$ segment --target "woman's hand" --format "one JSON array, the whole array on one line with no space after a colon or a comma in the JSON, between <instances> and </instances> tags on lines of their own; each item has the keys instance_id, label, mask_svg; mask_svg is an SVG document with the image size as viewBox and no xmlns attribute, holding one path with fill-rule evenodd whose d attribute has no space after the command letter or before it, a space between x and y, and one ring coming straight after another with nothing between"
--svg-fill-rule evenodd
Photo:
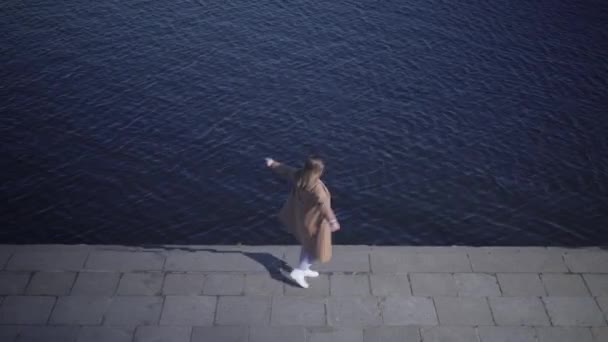
<instances>
[{"instance_id":1,"label":"woman's hand","mask_svg":"<svg viewBox=\"0 0 608 342\"><path fill-rule=\"evenodd\" d=\"M277 162L274 159L270 158L265 158L266 165L267 167L271 167Z\"/></svg>"},{"instance_id":2,"label":"woman's hand","mask_svg":"<svg viewBox=\"0 0 608 342\"><path fill-rule=\"evenodd\" d=\"M336 232L336 231L340 230L340 225L338 221L336 220L331 220L330 223L330 229L332 232Z\"/></svg>"}]
</instances>

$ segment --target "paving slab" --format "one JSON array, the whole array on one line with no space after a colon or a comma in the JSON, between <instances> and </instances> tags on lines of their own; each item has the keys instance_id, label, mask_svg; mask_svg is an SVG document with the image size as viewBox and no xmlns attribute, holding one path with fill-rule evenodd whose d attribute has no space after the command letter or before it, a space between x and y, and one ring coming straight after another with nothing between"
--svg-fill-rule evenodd
<instances>
[{"instance_id":1,"label":"paving slab","mask_svg":"<svg viewBox=\"0 0 608 342\"><path fill-rule=\"evenodd\" d=\"M248 342L249 327L245 326L230 326L222 327L215 326L213 327L193 327L191 342ZM268 340L268 342L273 341L280 341L278 340ZM268 329L268 327L264 327L263 329ZM288 342L292 340L284 340Z\"/></svg>"},{"instance_id":2,"label":"paving slab","mask_svg":"<svg viewBox=\"0 0 608 342\"><path fill-rule=\"evenodd\" d=\"M19 342L75 342L78 336L79 327L71 326L32 326L22 329L17 340Z\"/></svg>"},{"instance_id":3,"label":"paving slab","mask_svg":"<svg viewBox=\"0 0 608 342\"><path fill-rule=\"evenodd\" d=\"M105 316L104 325L119 326L157 325L159 320L163 303L163 297L145 296L116 296L113 300Z\"/></svg>"},{"instance_id":4,"label":"paving slab","mask_svg":"<svg viewBox=\"0 0 608 342\"><path fill-rule=\"evenodd\" d=\"M26 293L30 295L58 295L56 296L67 295L70 293L72 286L76 277L76 273L72 272L36 272L33 276L27 288Z\"/></svg>"},{"instance_id":5,"label":"paving slab","mask_svg":"<svg viewBox=\"0 0 608 342\"><path fill-rule=\"evenodd\" d=\"M477 297L500 296L501 292L495 276L493 275L481 273L454 273L454 278L459 297L460 296L471 297Z\"/></svg>"},{"instance_id":6,"label":"paving slab","mask_svg":"<svg viewBox=\"0 0 608 342\"><path fill-rule=\"evenodd\" d=\"M488 304L485 298L453 297L435 297L434 300L438 315L440 324L450 326L465 326L488 325L494 325L491 312Z\"/></svg>"},{"instance_id":7,"label":"paving slab","mask_svg":"<svg viewBox=\"0 0 608 342\"><path fill-rule=\"evenodd\" d=\"M323 327L318 328L308 328L308 342L363 342L363 333L362 329L358 328L343 328Z\"/></svg>"},{"instance_id":8,"label":"paving slab","mask_svg":"<svg viewBox=\"0 0 608 342\"><path fill-rule=\"evenodd\" d=\"M207 274L204 286L203 293L206 295L242 295L244 291L245 274Z\"/></svg>"},{"instance_id":9,"label":"paving slab","mask_svg":"<svg viewBox=\"0 0 608 342\"><path fill-rule=\"evenodd\" d=\"M580 297L591 296L580 274L542 274L541 278L549 296Z\"/></svg>"},{"instance_id":10,"label":"paving slab","mask_svg":"<svg viewBox=\"0 0 608 342\"><path fill-rule=\"evenodd\" d=\"M559 327L538 327L537 332L538 342L593 342L593 338L591 330L589 328Z\"/></svg>"},{"instance_id":11,"label":"paving slab","mask_svg":"<svg viewBox=\"0 0 608 342\"><path fill-rule=\"evenodd\" d=\"M492 250L488 251L478 250L470 250L469 257L471 261L472 267L475 272L492 273L552 273L556 272L561 273L568 272L568 269L561 255L557 253L538 252L521 250Z\"/></svg>"},{"instance_id":12,"label":"paving slab","mask_svg":"<svg viewBox=\"0 0 608 342\"><path fill-rule=\"evenodd\" d=\"M165 295L201 295L203 291L205 276L202 274L174 273L170 273L165 276L162 292Z\"/></svg>"},{"instance_id":13,"label":"paving slab","mask_svg":"<svg viewBox=\"0 0 608 342\"><path fill-rule=\"evenodd\" d=\"M77 271L82 268L89 252L75 252L53 251L26 252L22 251L20 252L15 252L9 261L6 267L7 270L32 271Z\"/></svg>"},{"instance_id":14,"label":"paving slab","mask_svg":"<svg viewBox=\"0 0 608 342\"><path fill-rule=\"evenodd\" d=\"M334 250L331 261L327 263L316 263L311 267L321 272L351 272L370 273L370 261L369 252L365 250L350 250L338 252ZM286 260L290 265L296 265L299 261L300 250L294 250L287 253Z\"/></svg>"},{"instance_id":15,"label":"paving slab","mask_svg":"<svg viewBox=\"0 0 608 342\"><path fill-rule=\"evenodd\" d=\"M603 311L607 321L608 321L608 297L596 297L596 300L601 310Z\"/></svg>"},{"instance_id":16,"label":"paving slab","mask_svg":"<svg viewBox=\"0 0 608 342\"><path fill-rule=\"evenodd\" d=\"M476 332L473 327L427 327L421 329L422 339L425 342L474 342L478 341Z\"/></svg>"},{"instance_id":17,"label":"paving slab","mask_svg":"<svg viewBox=\"0 0 608 342\"><path fill-rule=\"evenodd\" d=\"M594 337L594 342L603 342L608 341L608 327L595 327L591 329Z\"/></svg>"},{"instance_id":18,"label":"paving slab","mask_svg":"<svg viewBox=\"0 0 608 342\"><path fill-rule=\"evenodd\" d=\"M571 251L564 254L565 261L571 271L577 273L608 273L608 251L591 250L587 251Z\"/></svg>"},{"instance_id":19,"label":"paving slab","mask_svg":"<svg viewBox=\"0 0 608 342\"><path fill-rule=\"evenodd\" d=\"M216 316L216 325L269 325L270 319L271 297L253 296L242 297L240 296L225 296L219 297Z\"/></svg>"},{"instance_id":20,"label":"paving slab","mask_svg":"<svg viewBox=\"0 0 608 342\"><path fill-rule=\"evenodd\" d=\"M178 271L229 272L268 272L267 267L262 263L256 261L256 258L267 262L274 262L276 269L282 260L274 257L270 254L258 253L260 254L247 254L235 251L219 252L199 251L197 252L173 252L168 254L165 266L165 270L170 271Z\"/></svg>"},{"instance_id":21,"label":"paving slab","mask_svg":"<svg viewBox=\"0 0 608 342\"><path fill-rule=\"evenodd\" d=\"M0 341L7 342L15 342L19 333L23 328L23 326L13 325L0 325Z\"/></svg>"},{"instance_id":22,"label":"paving slab","mask_svg":"<svg viewBox=\"0 0 608 342\"><path fill-rule=\"evenodd\" d=\"M160 326L141 326L136 329L135 333L134 342L190 342L192 331L192 327Z\"/></svg>"},{"instance_id":23,"label":"paving slab","mask_svg":"<svg viewBox=\"0 0 608 342\"><path fill-rule=\"evenodd\" d=\"M412 286L413 295L418 296L457 296L458 292L455 281L452 274L448 273L410 273L410 279Z\"/></svg>"},{"instance_id":24,"label":"paving slab","mask_svg":"<svg viewBox=\"0 0 608 342\"><path fill-rule=\"evenodd\" d=\"M0 307L0 324L16 324L39 325L45 325L47 322L55 302L55 297L39 296L9 296L4 298Z\"/></svg>"},{"instance_id":25,"label":"paving slab","mask_svg":"<svg viewBox=\"0 0 608 342\"><path fill-rule=\"evenodd\" d=\"M595 300L590 297L547 297L543 298L544 302L552 322L556 326L605 326L606 322Z\"/></svg>"},{"instance_id":26,"label":"paving slab","mask_svg":"<svg viewBox=\"0 0 608 342\"><path fill-rule=\"evenodd\" d=\"M423 326L430 326L438 324L437 315L432 299L424 297L396 296L390 296L383 299L380 304L383 320L385 325L391 325L410 326L414 325Z\"/></svg>"},{"instance_id":27,"label":"paving slab","mask_svg":"<svg viewBox=\"0 0 608 342\"><path fill-rule=\"evenodd\" d=\"M275 341L302 342L306 342L306 329L303 327L289 327L254 327L250 328L249 342L266 342Z\"/></svg>"},{"instance_id":28,"label":"paving slab","mask_svg":"<svg viewBox=\"0 0 608 342\"><path fill-rule=\"evenodd\" d=\"M101 325L103 317L109 307L112 300L111 297L91 296L69 296L65 297L59 297L51 316L50 320L50 324L57 325Z\"/></svg>"},{"instance_id":29,"label":"paving slab","mask_svg":"<svg viewBox=\"0 0 608 342\"><path fill-rule=\"evenodd\" d=\"M395 273L399 274L416 272L421 273L450 272L471 272L471 268L469 260L466 253L426 253L396 252L373 251L370 253L371 259L371 267L373 273Z\"/></svg>"},{"instance_id":30,"label":"paving slab","mask_svg":"<svg viewBox=\"0 0 608 342\"><path fill-rule=\"evenodd\" d=\"M137 252L115 251L92 251L86 263L86 269L93 270L125 272L138 271L161 271L166 258L161 253L155 252Z\"/></svg>"},{"instance_id":31,"label":"paving slab","mask_svg":"<svg viewBox=\"0 0 608 342\"><path fill-rule=\"evenodd\" d=\"M391 275L393 274L370 274L371 291L373 295L378 296L401 295L411 295L411 287L407 275L399 274Z\"/></svg>"},{"instance_id":32,"label":"paving slab","mask_svg":"<svg viewBox=\"0 0 608 342\"><path fill-rule=\"evenodd\" d=\"M13 253L13 250L10 249L3 246L0 246L0 270L3 270L5 267L8 261L11 257Z\"/></svg>"},{"instance_id":33,"label":"paving slab","mask_svg":"<svg viewBox=\"0 0 608 342\"><path fill-rule=\"evenodd\" d=\"M0 272L0 295L19 295L24 293L27 285L30 280L31 274L28 272Z\"/></svg>"},{"instance_id":34,"label":"paving slab","mask_svg":"<svg viewBox=\"0 0 608 342\"><path fill-rule=\"evenodd\" d=\"M333 274L330 278L330 284L331 288L330 292L332 296L342 296L346 295L359 296L367 296L371 295L369 275L365 274Z\"/></svg>"},{"instance_id":35,"label":"paving slab","mask_svg":"<svg viewBox=\"0 0 608 342\"><path fill-rule=\"evenodd\" d=\"M138 295L147 296L153 296L160 295L164 278L164 274L160 272L147 272L143 273L125 273L120 280L116 295L121 295L134 296Z\"/></svg>"},{"instance_id":36,"label":"paving slab","mask_svg":"<svg viewBox=\"0 0 608 342\"><path fill-rule=\"evenodd\" d=\"M530 327L497 327L483 326L478 328L478 334L480 342L536 342L536 331Z\"/></svg>"},{"instance_id":37,"label":"paving slab","mask_svg":"<svg viewBox=\"0 0 608 342\"><path fill-rule=\"evenodd\" d=\"M363 330L363 338L364 342L420 342L421 340L419 329L416 327L383 326L382 326L380 327L368 327Z\"/></svg>"},{"instance_id":38,"label":"paving slab","mask_svg":"<svg viewBox=\"0 0 608 342\"><path fill-rule=\"evenodd\" d=\"M115 294L121 275L120 273L112 272L79 272L70 294L77 295L84 295L101 296L106 295L110 296Z\"/></svg>"},{"instance_id":39,"label":"paving slab","mask_svg":"<svg viewBox=\"0 0 608 342\"><path fill-rule=\"evenodd\" d=\"M502 296L519 297L546 296L546 292L544 287L538 274L532 273L498 273L497 277L501 290Z\"/></svg>"},{"instance_id":40,"label":"paving slab","mask_svg":"<svg viewBox=\"0 0 608 342\"><path fill-rule=\"evenodd\" d=\"M164 305L160 321L160 325L187 326L208 326L213 324L215 310L217 301L216 297L206 296L166 296Z\"/></svg>"},{"instance_id":41,"label":"paving slab","mask_svg":"<svg viewBox=\"0 0 608 342\"><path fill-rule=\"evenodd\" d=\"M284 279L282 275L276 275L277 279L266 274L260 273L254 274L245 274L245 287L244 291L245 295L263 296L284 295L284 281L281 279ZM318 288L318 283L313 284Z\"/></svg>"},{"instance_id":42,"label":"paving slab","mask_svg":"<svg viewBox=\"0 0 608 342\"><path fill-rule=\"evenodd\" d=\"M542 301L536 297L495 297L489 299L490 304L496 324L502 326L547 326L551 324L547 315Z\"/></svg>"},{"instance_id":43,"label":"paving slab","mask_svg":"<svg viewBox=\"0 0 608 342\"><path fill-rule=\"evenodd\" d=\"M134 329L129 327L107 327L85 326L80 329L78 335L77 342L132 342L134 333Z\"/></svg>"},{"instance_id":44,"label":"paving slab","mask_svg":"<svg viewBox=\"0 0 608 342\"><path fill-rule=\"evenodd\" d=\"M270 323L274 326L323 326L327 324L325 303L325 299L317 298L280 296L272 298L272 314Z\"/></svg>"},{"instance_id":45,"label":"paving slab","mask_svg":"<svg viewBox=\"0 0 608 342\"><path fill-rule=\"evenodd\" d=\"M608 297L608 274L584 274L585 280L593 296L599 297L604 296Z\"/></svg>"},{"instance_id":46,"label":"paving slab","mask_svg":"<svg viewBox=\"0 0 608 342\"><path fill-rule=\"evenodd\" d=\"M381 311L380 309L378 297L369 297L335 296L328 299L327 305L327 309L329 325L334 326L378 326L382 325Z\"/></svg>"}]
</instances>

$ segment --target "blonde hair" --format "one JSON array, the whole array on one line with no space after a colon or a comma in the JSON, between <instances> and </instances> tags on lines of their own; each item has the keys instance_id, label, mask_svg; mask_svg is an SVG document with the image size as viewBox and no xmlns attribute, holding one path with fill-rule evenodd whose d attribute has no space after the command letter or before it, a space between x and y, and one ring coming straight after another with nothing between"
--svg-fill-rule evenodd
<instances>
[{"instance_id":1,"label":"blonde hair","mask_svg":"<svg viewBox=\"0 0 608 342\"><path fill-rule=\"evenodd\" d=\"M324 164L322 160L318 157L314 156L309 156L306 160L303 168L299 170L296 174L296 186L300 189L311 189L319 180L324 170Z\"/></svg>"}]
</instances>

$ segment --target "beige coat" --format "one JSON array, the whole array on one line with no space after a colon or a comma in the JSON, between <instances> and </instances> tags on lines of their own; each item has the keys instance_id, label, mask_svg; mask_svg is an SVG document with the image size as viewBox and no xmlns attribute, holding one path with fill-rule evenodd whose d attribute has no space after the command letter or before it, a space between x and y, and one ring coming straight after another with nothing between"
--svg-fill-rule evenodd
<instances>
[{"instance_id":1,"label":"beige coat","mask_svg":"<svg viewBox=\"0 0 608 342\"><path fill-rule=\"evenodd\" d=\"M306 251L318 261L323 262L327 262L331 259L332 251L331 231L329 220L334 219L335 217L331 208L331 197L330 193L322 181L319 181L311 190L298 189L293 185L288 198L279 214L279 219L287 230L294 235ZM272 169L282 176L288 179L293 183L295 179L296 169L276 162Z\"/></svg>"}]
</instances>

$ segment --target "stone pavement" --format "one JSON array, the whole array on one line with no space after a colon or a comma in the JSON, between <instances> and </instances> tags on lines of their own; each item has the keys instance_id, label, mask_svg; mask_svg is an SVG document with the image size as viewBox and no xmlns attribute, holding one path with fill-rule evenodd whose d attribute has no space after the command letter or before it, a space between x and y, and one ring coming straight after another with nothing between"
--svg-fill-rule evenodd
<instances>
[{"instance_id":1,"label":"stone pavement","mask_svg":"<svg viewBox=\"0 0 608 342\"><path fill-rule=\"evenodd\" d=\"M0 341L89 342L238 342L242 341L335 342L430 342L437 341L470 342L608 342L608 251L597 248L585 249L541 248L396 247L335 246L333 262L318 267L322 274L318 279L311 279L311 289L299 289L284 279L278 269L296 261L299 249L294 246L247 247L243 246L175 246L140 248L112 246L0 245Z\"/></svg>"}]
</instances>

